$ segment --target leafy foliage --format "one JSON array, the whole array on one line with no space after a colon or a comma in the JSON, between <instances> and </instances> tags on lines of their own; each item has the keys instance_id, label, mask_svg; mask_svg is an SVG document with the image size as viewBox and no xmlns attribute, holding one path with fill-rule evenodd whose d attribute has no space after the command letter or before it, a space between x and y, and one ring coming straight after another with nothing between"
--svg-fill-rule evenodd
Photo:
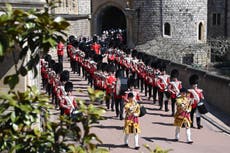
<instances>
[{"instance_id":1,"label":"leafy foliage","mask_svg":"<svg viewBox=\"0 0 230 153\"><path fill-rule=\"evenodd\" d=\"M80 110L79 110L82 114L77 120L73 120L66 116L60 116L61 124L59 122L51 121L49 111L53 106L49 104L49 100L48 96L44 94L40 94L36 87L29 87L28 91L22 92L12 92L12 91L8 94L4 93L0 94L0 103L1 101L0 110L0 151L16 152L45 153L56 152L54 153L67 152L71 153L80 152L89 152L93 153L102 152L108 152L108 150L103 148L97 148L96 143L103 143L97 136L96 134L90 132L91 125L96 123L104 118L102 116L105 112L104 108L96 107L92 104L86 105L85 106L84 101L79 101Z\"/></svg>"},{"instance_id":2,"label":"leafy foliage","mask_svg":"<svg viewBox=\"0 0 230 153\"><path fill-rule=\"evenodd\" d=\"M160 147L161 146L156 146L156 148L155 149L151 149L149 145L144 145L145 148L151 153L167 153L173 150L171 149L169 149L165 150Z\"/></svg>"},{"instance_id":3,"label":"leafy foliage","mask_svg":"<svg viewBox=\"0 0 230 153\"><path fill-rule=\"evenodd\" d=\"M43 115L46 119L48 116L48 109L52 107L48 103L49 100L47 96L43 94L39 94L39 91L35 87L31 87L25 92L11 92L8 94L1 93L0 98L1 102L0 109L0 146L1 146L0 150L8 150L11 152L17 150L17 152L38 152L40 149L49 147L52 143L52 137L53 137L52 133L46 132L41 132L40 117L39 113ZM44 121L44 126L50 129L50 124Z\"/></svg>"},{"instance_id":4,"label":"leafy foliage","mask_svg":"<svg viewBox=\"0 0 230 153\"><path fill-rule=\"evenodd\" d=\"M4 14L0 16L0 58L2 61L7 54L12 54L14 60L15 70L15 74L4 79L4 83L9 85L12 90L18 82L18 76L20 75L25 76L27 73L27 71L33 70L35 77L38 73L36 65L39 63L40 55L48 52L50 48L55 46L59 40L64 42L63 36L67 35L64 32L70 24L60 17L55 17L49 14L50 9L54 7L55 3L51 1L47 1L47 7L43 10L40 11L35 9L27 11L19 9L13 9L11 5L6 5L6 9Z\"/></svg>"}]
</instances>

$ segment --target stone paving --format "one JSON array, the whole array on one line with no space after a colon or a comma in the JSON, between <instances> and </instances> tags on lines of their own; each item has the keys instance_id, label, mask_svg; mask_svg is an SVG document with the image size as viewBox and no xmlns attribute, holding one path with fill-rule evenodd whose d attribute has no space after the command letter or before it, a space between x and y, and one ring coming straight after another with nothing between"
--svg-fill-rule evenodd
<instances>
[{"instance_id":1,"label":"stone paving","mask_svg":"<svg viewBox=\"0 0 230 153\"><path fill-rule=\"evenodd\" d=\"M124 137L123 132L123 127L124 121L119 120L115 116L115 112L108 110L105 115L106 120L100 121L100 123L93 126L92 131L96 133L103 143L99 146L108 148L111 153L136 153L141 152L148 153L147 149L142 145L147 144L152 148L158 145L165 149L174 149L170 152L181 153L221 153L228 152L230 149L229 141L230 143L230 136L219 129L217 123L223 125L228 129L230 128L223 122L210 113L206 114L209 118L217 122L210 123L210 121L202 119L202 123L204 128L199 130L195 128L191 129L192 134L193 144L187 144L186 141L185 129L181 129L181 136L179 142L174 142L175 128L173 125L173 117L170 116L171 113L157 110L158 106L152 104L152 100L150 100L142 94L143 104L147 109L147 113L144 117L140 118L141 128L142 131L139 137L139 142L141 147L138 151L134 149L134 137L131 135L129 139L129 148L125 148L122 146ZM80 99L89 100L86 90L88 86L87 81L77 74L73 74L71 71L70 76L70 81L73 81L75 93L74 94ZM57 110L52 110L53 115L52 118L56 120L59 114ZM65 59L64 65L64 69L70 70L69 62ZM225 121L230 119L225 117Z\"/></svg>"}]
</instances>

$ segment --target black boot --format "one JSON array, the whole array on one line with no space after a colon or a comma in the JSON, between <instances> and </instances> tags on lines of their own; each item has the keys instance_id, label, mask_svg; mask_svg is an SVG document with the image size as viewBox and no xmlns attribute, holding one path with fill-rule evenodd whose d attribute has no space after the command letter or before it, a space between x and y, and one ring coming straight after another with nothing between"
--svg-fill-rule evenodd
<instances>
[{"instance_id":1,"label":"black boot","mask_svg":"<svg viewBox=\"0 0 230 153\"><path fill-rule=\"evenodd\" d=\"M197 124L197 128L200 129L204 127L201 125L201 118L199 117L196 118Z\"/></svg>"}]
</instances>

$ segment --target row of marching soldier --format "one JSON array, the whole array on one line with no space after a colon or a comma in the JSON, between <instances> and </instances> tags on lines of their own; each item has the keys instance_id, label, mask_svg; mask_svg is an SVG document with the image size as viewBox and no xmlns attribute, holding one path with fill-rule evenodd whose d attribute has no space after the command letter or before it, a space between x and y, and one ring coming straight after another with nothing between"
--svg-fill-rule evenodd
<instances>
[{"instance_id":1,"label":"row of marching soldier","mask_svg":"<svg viewBox=\"0 0 230 153\"><path fill-rule=\"evenodd\" d=\"M164 105L164 109L167 113L169 111L168 104L171 100L171 115L175 117L175 121L174 125L177 126L175 136L175 140L179 140L180 127L185 126L186 130L188 143L192 143L191 136L190 127L193 127L193 114L196 113L196 121L198 129L202 128L200 114L196 106L204 99L201 89L197 87L199 77L195 74L190 77L189 81L191 85L191 89L188 90L182 87L182 82L178 80L179 70L173 69L169 75L167 75L166 70L167 63L155 57L136 50L125 47L123 42L119 42L123 39L116 39L119 43L114 42L114 38L121 37L121 33L116 32L109 33L102 39L95 35L92 40L88 40L85 38L76 39L73 35L69 37L67 47L67 53L69 58L72 71L87 79L90 85L99 90L104 90L106 93L106 103L107 109L114 111L114 105L116 115L120 120L127 119L127 114L128 110L125 105L133 98L136 102L141 101L140 95L138 89L151 99L152 97L154 105L158 100L159 110L162 110ZM62 72L54 67L62 66L61 62L53 64L48 64L51 70L48 74L48 81L46 81L47 76L43 75L44 84L48 82L47 88L47 92L50 93L50 84L50 79L54 73L50 65L54 65L53 68L57 76L60 75L60 86L52 85L54 101L57 107L63 108L63 98L60 98L60 93L65 95L69 91L68 87L72 89L72 84L69 82L66 86L66 90L64 90L64 84L68 79L65 80L61 79L64 71ZM138 150L138 137L135 136L135 145ZM132 133L139 133L140 129L134 129ZM127 145L127 134L125 137L125 145ZM73 110L76 106L76 104L71 106ZM175 103L177 107L177 111L175 113ZM124 107L126 113L124 116L123 111ZM50 63L51 59L45 59Z\"/></svg>"}]
</instances>

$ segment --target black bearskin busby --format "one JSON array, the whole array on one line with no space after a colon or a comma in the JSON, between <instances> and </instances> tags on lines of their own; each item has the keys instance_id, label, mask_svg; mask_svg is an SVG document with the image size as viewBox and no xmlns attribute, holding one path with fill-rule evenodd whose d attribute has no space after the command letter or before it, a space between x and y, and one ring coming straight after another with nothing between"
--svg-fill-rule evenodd
<instances>
[{"instance_id":1,"label":"black bearskin busby","mask_svg":"<svg viewBox=\"0 0 230 153\"><path fill-rule=\"evenodd\" d=\"M138 52L137 55L137 59L142 60L143 53L142 52Z\"/></svg>"},{"instance_id":2,"label":"black bearskin busby","mask_svg":"<svg viewBox=\"0 0 230 153\"><path fill-rule=\"evenodd\" d=\"M198 84L199 77L197 76L199 75L194 74L190 76L189 81L190 85L193 85Z\"/></svg>"},{"instance_id":3,"label":"black bearskin busby","mask_svg":"<svg viewBox=\"0 0 230 153\"><path fill-rule=\"evenodd\" d=\"M75 40L76 39L75 36L72 35L68 37L68 43L72 44Z\"/></svg>"},{"instance_id":4,"label":"black bearskin busby","mask_svg":"<svg viewBox=\"0 0 230 153\"><path fill-rule=\"evenodd\" d=\"M56 74L61 74L61 73L63 70L63 65L60 63L55 63L53 67L53 71L54 70Z\"/></svg>"},{"instance_id":5,"label":"black bearskin busby","mask_svg":"<svg viewBox=\"0 0 230 153\"><path fill-rule=\"evenodd\" d=\"M166 71L166 63L162 62L159 64L159 69L162 73L162 71Z\"/></svg>"},{"instance_id":6,"label":"black bearskin busby","mask_svg":"<svg viewBox=\"0 0 230 153\"><path fill-rule=\"evenodd\" d=\"M48 67L52 69L53 69L55 64L55 60L51 59L48 64Z\"/></svg>"},{"instance_id":7,"label":"black bearskin busby","mask_svg":"<svg viewBox=\"0 0 230 153\"><path fill-rule=\"evenodd\" d=\"M69 81L69 71L67 70L65 70L61 73L60 78L61 83L62 82L67 81L65 82Z\"/></svg>"},{"instance_id":8,"label":"black bearskin busby","mask_svg":"<svg viewBox=\"0 0 230 153\"><path fill-rule=\"evenodd\" d=\"M97 42L98 40L98 38L95 34L93 37L93 43Z\"/></svg>"},{"instance_id":9,"label":"black bearskin busby","mask_svg":"<svg viewBox=\"0 0 230 153\"><path fill-rule=\"evenodd\" d=\"M107 64L106 68L107 70L107 72L114 73L116 70L114 64Z\"/></svg>"},{"instance_id":10,"label":"black bearskin busby","mask_svg":"<svg viewBox=\"0 0 230 153\"><path fill-rule=\"evenodd\" d=\"M73 90L73 86L72 82L67 82L64 87L66 92L74 91Z\"/></svg>"},{"instance_id":11,"label":"black bearskin busby","mask_svg":"<svg viewBox=\"0 0 230 153\"><path fill-rule=\"evenodd\" d=\"M44 58L46 62L50 62L52 60L52 56L50 54L46 54L44 57Z\"/></svg>"},{"instance_id":12,"label":"black bearskin busby","mask_svg":"<svg viewBox=\"0 0 230 153\"><path fill-rule=\"evenodd\" d=\"M136 58L138 53L136 49L133 49L132 54L133 59L135 56Z\"/></svg>"},{"instance_id":13,"label":"black bearskin busby","mask_svg":"<svg viewBox=\"0 0 230 153\"><path fill-rule=\"evenodd\" d=\"M101 68L103 72L106 72L107 70L107 65L109 64L105 63L102 63L102 67Z\"/></svg>"},{"instance_id":14,"label":"black bearskin busby","mask_svg":"<svg viewBox=\"0 0 230 153\"><path fill-rule=\"evenodd\" d=\"M173 69L171 72L171 78L178 78L179 74L179 71L177 69Z\"/></svg>"}]
</instances>

